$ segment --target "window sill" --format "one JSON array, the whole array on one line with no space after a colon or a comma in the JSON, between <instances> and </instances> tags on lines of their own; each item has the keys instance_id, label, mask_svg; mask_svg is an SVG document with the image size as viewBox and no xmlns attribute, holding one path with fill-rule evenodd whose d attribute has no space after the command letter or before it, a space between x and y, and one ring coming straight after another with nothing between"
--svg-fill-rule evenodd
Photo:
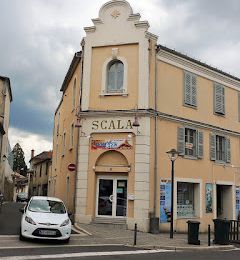
<instances>
[{"instance_id":1,"label":"window sill","mask_svg":"<svg viewBox=\"0 0 240 260\"><path fill-rule=\"evenodd\" d=\"M192 105L184 103L183 106L197 110L197 106Z\"/></svg>"},{"instance_id":2,"label":"window sill","mask_svg":"<svg viewBox=\"0 0 240 260\"><path fill-rule=\"evenodd\" d=\"M227 116L225 114L214 112L214 115L219 116L225 118Z\"/></svg>"},{"instance_id":3,"label":"window sill","mask_svg":"<svg viewBox=\"0 0 240 260\"><path fill-rule=\"evenodd\" d=\"M192 156L184 155L183 158L186 159L194 160L198 160L200 158Z\"/></svg>"},{"instance_id":4,"label":"window sill","mask_svg":"<svg viewBox=\"0 0 240 260\"><path fill-rule=\"evenodd\" d=\"M184 217L180 216L182 217L177 217L177 220L181 220L182 218L182 220L189 219L198 219L201 217L197 216L188 216Z\"/></svg>"},{"instance_id":5,"label":"window sill","mask_svg":"<svg viewBox=\"0 0 240 260\"><path fill-rule=\"evenodd\" d=\"M119 93L117 92L113 93L115 92L111 93L103 93L103 92L98 95L100 96L128 96L128 93Z\"/></svg>"},{"instance_id":6,"label":"window sill","mask_svg":"<svg viewBox=\"0 0 240 260\"><path fill-rule=\"evenodd\" d=\"M229 163L224 161L216 160L215 159L215 164L222 166L228 165Z\"/></svg>"}]
</instances>

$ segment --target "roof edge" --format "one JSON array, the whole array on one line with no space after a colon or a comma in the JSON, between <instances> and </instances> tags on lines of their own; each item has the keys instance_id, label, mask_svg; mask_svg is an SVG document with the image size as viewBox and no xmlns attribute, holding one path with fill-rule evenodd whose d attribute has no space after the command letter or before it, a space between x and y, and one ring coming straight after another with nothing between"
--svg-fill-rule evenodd
<instances>
[{"instance_id":1,"label":"roof edge","mask_svg":"<svg viewBox=\"0 0 240 260\"><path fill-rule=\"evenodd\" d=\"M82 55L82 51L80 51L75 53L68 70L61 87L60 91L66 92L65 91L66 89L68 84L70 81L75 70L81 59Z\"/></svg>"},{"instance_id":2,"label":"roof edge","mask_svg":"<svg viewBox=\"0 0 240 260\"><path fill-rule=\"evenodd\" d=\"M185 54L183 54L175 50L169 48L165 46L158 44L157 47L157 53L161 50L163 50L171 53L182 58L197 64L213 71L218 73L235 80L239 82L240 82L240 78L237 77L223 71L217 68L211 66L205 63L191 57Z\"/></svg>"}]
</instances>

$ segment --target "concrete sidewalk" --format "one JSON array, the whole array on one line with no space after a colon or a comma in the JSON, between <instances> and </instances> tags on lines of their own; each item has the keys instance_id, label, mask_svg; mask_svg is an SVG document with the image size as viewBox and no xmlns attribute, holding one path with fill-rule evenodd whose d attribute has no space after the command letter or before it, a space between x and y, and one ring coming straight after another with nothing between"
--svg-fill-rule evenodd
<instances>
[{"instance_id":1,"label":"concrete sidewalk","mask_svg":"<svg viewBox=\"0 0 240 260\"><path fill-rule=\"evenodd\" d=\"M199 245L189 245L187 241L187 234L174 234L174 238L170 239L168 233L152 234L148 233L138 232L137 235L137 247L141 247L147 249L155 249L188 250L227 250L235 248L231 245L216 245L211 243L210 248L208 245L208 239L207 234L200 234L199 237L201 244ZM124 245L133 246L134 240L134 232L130 230L122 229L116 226L109 225L103 224L82 224L79 226L78 224L77 226L81 231L87 235L81 240L86 244L96 245L101 244L109 244ZM212 234L211 241L213 238Z\"/></svg>"}]
</instances>

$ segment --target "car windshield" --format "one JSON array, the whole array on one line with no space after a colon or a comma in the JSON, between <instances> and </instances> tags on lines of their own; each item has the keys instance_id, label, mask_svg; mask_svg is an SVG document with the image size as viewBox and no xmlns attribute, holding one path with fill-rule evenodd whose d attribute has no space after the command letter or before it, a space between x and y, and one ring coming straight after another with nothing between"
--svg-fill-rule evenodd
<instances>
[{"instance_id":1,"label":"car windshield","mask_svg":"<svg viewBox=\"0 0 240 260\"><path fill-rule=\"evenodd\" d=\"M30 203L28 209L33 212L50 213L62 214L66 213L65 207L64 206L62 202L50 200L40 200L32 199Z\"/></svg>"}]
</instances>

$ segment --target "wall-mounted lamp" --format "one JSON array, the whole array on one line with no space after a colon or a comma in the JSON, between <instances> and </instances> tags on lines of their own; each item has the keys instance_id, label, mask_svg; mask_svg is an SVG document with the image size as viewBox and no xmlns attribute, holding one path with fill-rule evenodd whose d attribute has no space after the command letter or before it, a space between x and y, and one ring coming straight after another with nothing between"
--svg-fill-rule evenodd
<instances>
[{"instance_id":1,"label":"wall-mounted lamp","mask_svg":"<svg viewBox=\"0 0 240 260\"><path fill-rule=\"evenodd\" d=\"M140 126L137 115L136 114L134 119L133 126L135 127L139 127Z\"/></svg>"},{"instance_id":2,"label":"wall-mounted lamp","mask_svg":"<svg viewBox=\"0 0 240 260\"><path fill-rule=\"evenodd\" d=\"M78 117L75 125L75 127L81 128L79 127L82 127L81 123L81 119L79 118Z\"/></svg>"}]
</instances>

